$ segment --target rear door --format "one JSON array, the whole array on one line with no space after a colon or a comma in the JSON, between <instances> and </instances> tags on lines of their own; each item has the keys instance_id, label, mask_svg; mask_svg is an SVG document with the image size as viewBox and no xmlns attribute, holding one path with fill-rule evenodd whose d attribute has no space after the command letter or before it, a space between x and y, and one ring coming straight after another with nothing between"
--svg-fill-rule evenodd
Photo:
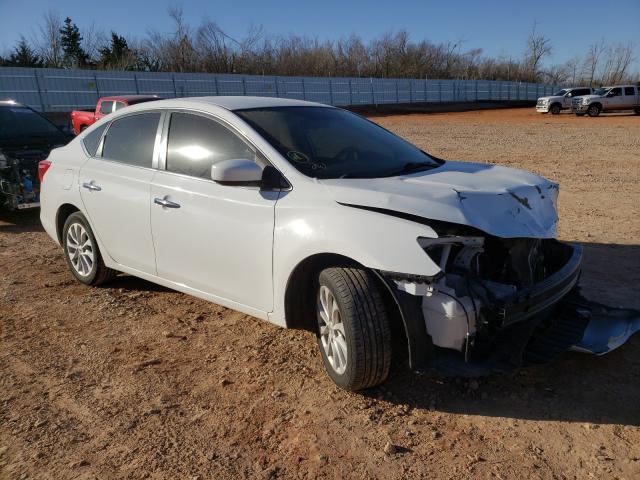
<instances>
[{"instance_id":1,"label":"rear door","mask_svg":"<svg viewBox=\"0 0 640 480\"><path fill-rule=\"evenodd\" d=\"M211 180L211 165L222 160L246 158L265 166L266 162L243 138L228 125L209 116L191 113L173 112L165 122L166 147L160 155L165 168L160 168L154 177L151 188L151 220L157 267L159 276L220 298L264 312L272 311L273 304L272 281L272 252L275 206L280 191L263 191L258 187L244 187L219 184Z\"/></svg>"},{"instance_id":2,"label":"rear door","mask_svg":"<svg viewBox=\"0 0 640 480\"><path fill-rule=\"evenodd\" d=\"M630 86L626 86L628 87L623 87L623 98L625 108L632 108L637 105L636 87Z\"/></svg>"},{"instance_id":3,"label":"rear door","mask_svg":"<svg viewBox=\"0 0 640 480\"><path fill-rule=\"evenodd\" d=\"M80 170L80 184L81 196L95 233L102 242L110 257L120 264L147 273L155 274L155 257L150 228L150 183L154 173L154 147L159 138L161 113L157 111L129 115L116 119L110 124L102 141L101 155L97 151L97 156L91 157Z\"/></svg>"}]
</instances>

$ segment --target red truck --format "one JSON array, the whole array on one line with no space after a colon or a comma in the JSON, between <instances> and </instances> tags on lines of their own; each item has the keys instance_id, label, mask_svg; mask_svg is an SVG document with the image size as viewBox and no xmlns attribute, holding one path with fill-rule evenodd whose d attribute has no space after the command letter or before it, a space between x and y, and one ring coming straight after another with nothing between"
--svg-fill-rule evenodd
<instances>
[{"instance_id":1,"label":"red truck","mask_svg":"<svg viewBox=\"0 0 640 480\"><path fill-rule=\"evenodd\" d=\"M103 97L99 99L94 110L76 110L71 112L71 121L74 133L78 134L101 118L108 114L127 106L150 101L158 100L162 97L155 95L122 95L116 96Z\"/></svg>"}]
</instances>

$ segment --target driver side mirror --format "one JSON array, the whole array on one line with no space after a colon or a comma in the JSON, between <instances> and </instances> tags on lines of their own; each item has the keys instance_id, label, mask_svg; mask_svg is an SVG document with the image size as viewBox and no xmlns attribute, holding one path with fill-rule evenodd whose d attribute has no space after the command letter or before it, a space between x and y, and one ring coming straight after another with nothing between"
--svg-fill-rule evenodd
<instances>
[{"instance_id":1,"label":"driver side mirror","mask_svg":"<svg viewBox=\"0 0 640 480\"><path fill-rule=\"evenodd\" d=\"M570 98L574 95L573 94L572 92L568 92L566 95L566 97Z\"/></svg>"},{"instance_id":2,"label":"driver side mirror","mask_svg":"<svg viewBox=\"0 0 640 480\"><path fill-rule=\"evenodd\" d=\"M218 183L226 185L245 186L252 186L259 185L262 179L262 173L263 169L252 160L244 159L230 159L221 161L212 165L211 170L211 176L212 180Z\"/></svg>"},{"instance_id":3,"label":"driver side mirror","mask_svg":"<svg viewBox=\"0 0 640 480\"><path fill-rule=\"evenodd\" d=\"M252 160L244 159L231 159L218 162L211 167L211 176L212 180L223 185L234 186L258 186L263 190L277 190L286 189L291 187L284 177L276 168L271 165L262 168Z\"/></svg>"}]
</instances>

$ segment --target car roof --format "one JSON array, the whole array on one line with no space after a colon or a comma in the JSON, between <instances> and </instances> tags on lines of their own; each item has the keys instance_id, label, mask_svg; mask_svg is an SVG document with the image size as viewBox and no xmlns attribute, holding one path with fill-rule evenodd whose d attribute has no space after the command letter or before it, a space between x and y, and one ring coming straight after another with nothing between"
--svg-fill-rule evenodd
<instances>
[{"instance_id":1,"label":"car roof","mask_svg":"<svg viewBox=\"0 0 640 480\"><path fill-rule=\"evenodd\" d=\"M8 99L6 100L0 100L0 106L24 106L24 105L20 103L13 100Z\"/></svg>"},{"instance_id":2,"label":"car roof","mask_svg":"<svg viewBox=\"0 0 640 480\"><path fill-rule=\"evenodd\" d=\"M106 101L115 101L119 100L130 101L135 101L160 99L159 95L135 95L122 95L106 96L101 98L101 100Z\"/></svg>"},{"instance_id":3,"label":"car roof","mask_svg":"<svg viewBox=\"0 0 640 480\"><path fill-rule=\"evenodd\" d=\"M227 109L232 111L246 109L277 107L298 106L314 106L332 108L331 106L319 103L299 100L271 97L245 96L210 96L206 97L186 97L171 99L160 100L154 103L154 105L170 108L188 105L193 106L215 106Z\"/></svg>"}]
</instances>

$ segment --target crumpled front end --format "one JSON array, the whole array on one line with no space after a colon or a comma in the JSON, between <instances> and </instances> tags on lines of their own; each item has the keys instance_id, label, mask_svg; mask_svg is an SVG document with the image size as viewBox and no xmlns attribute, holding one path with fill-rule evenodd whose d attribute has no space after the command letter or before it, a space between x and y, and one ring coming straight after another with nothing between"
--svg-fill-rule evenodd
<instances>
[{"instance_id":1,"label":"crumpled front end","mask_svg":"<svg viewBox=\"0 0 640 480\"><path fill-rule=\"evenodd\" d=\"M416 297L431 345L429 354L424 357L425 365L411 365L418 370L431 367L456 375L480 375L497 371L506 372L522 366L548 363L567 350L572 349L600 354L622 343L640 328L640 319L633 320L633 313L613 315L614 310L603 306L598 310L579 294L578 282L581 270L582 250L580 246L549 239L521 238L505 239L476 232L480 235L442 235L438 238L422 238L418 241L425 251L441 268L441 274L431 279L404 278L397 274L386 274L400 294ZM445 352L458 352L457 356L441 355Z\"/></svg>"}]
</instances>

